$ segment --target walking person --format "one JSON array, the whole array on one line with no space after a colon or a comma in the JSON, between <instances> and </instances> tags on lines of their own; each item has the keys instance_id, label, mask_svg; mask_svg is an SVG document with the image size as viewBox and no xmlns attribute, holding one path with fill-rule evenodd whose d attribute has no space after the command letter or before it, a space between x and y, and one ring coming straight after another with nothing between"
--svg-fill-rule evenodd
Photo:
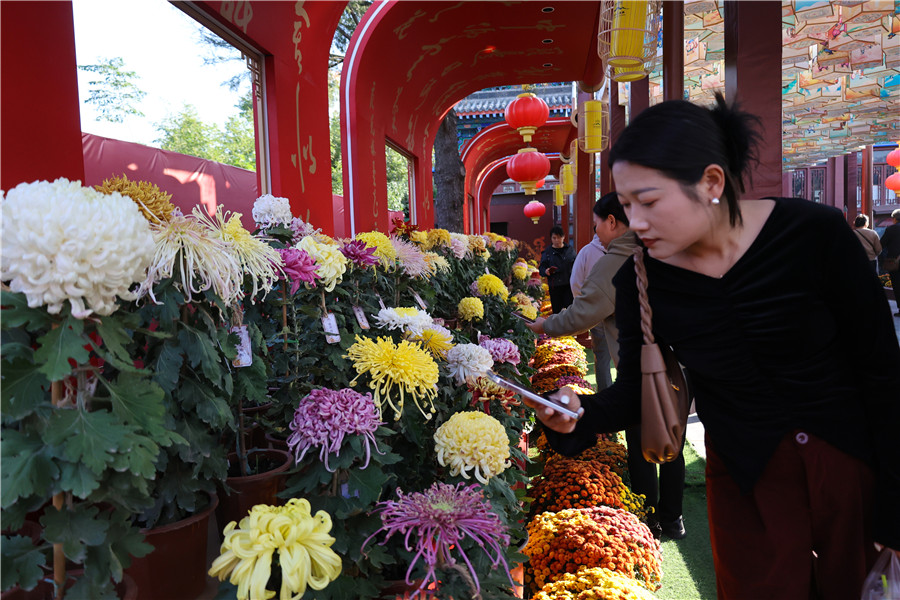
<instances>
[{"instance_id":1,"label":"walking person","mask_svg":"<svg viewBox=\"0 0 900 600\"><path fill-rule=\"evenodd\" d=\"M559 226L555 226L550 230L551 244L542 254L539 270L541 276L547 277L553 315L572 304L573 296L570 284L570 276L576 256L572 247L566 243L564 230Z\"/></svg>"},{"instance_id":2,"label":"walking person","mask_svg":"<svg viewBox=\"0 0 900 600\"><path fill-rule=\"evenodd\" d=\"M882 253L880 258L882 272L889 274L895 299L899 309L900 307L900 274L900 209L895 209L891 214L894 223L886 228L881 237ZM900 317L900 310L894 315Z\"/></svg>"},{"instance_id":3,"label":"walking person","mask_svg":"<svg viewBox=\"0 0 900 600\"><path fill-rule=\"evenodd\" d=\"M869 221L867 215L858 215L854 221L854 232L862 245L873 269L877 274L877 258L882 250L882 244L877 232L868 228Z\"/></svg>"},{"instance_id":4,"label":"walking person","mask_svg":"<svg viewBox=\"0 0 900 600\"><path fill-rule=\"evenodd\" d=\"M719 599L845 599L859 597L863 580L876 559L876 541L900 554L900 469L897 440L900 422L900 351L886 296L867 268L867 257L839 210L800 199L774 198L742 201L743 183L758 137L753 116L728 106L719 94L711 110L683 101L667 101L641 111L612 147L609 160L619 197L633 230L646 248L644 260L655 340L671 347L690 378L698 416L705 426L707 455L706 480L711 540ZM620 350L617 379L612 386L593 396L580 397L565 387L553 397L569 399L569 409L585 408L578 422L545 407L535 407L553 449L569 455L592 445L596 433L616 431L640 421L641 354L642 336L633 260L629 258L614 278Z\"/></svg>"},{"instance_id":5,"label":"walking person","mask_svg":"<svg viewBox=\"0 0 900 600\"><path fill-rule=\"evenodd\" d=\"M616 289L613 283L613 277L632 254L637 244L637 237L629 228L629 222L615 192L603 196L593 207L593 218L596 236L609 251L597 261L572 305L560 313L546 318L540 318L528 326L533 332L558 337L580 333L591 328L603 327L609 352L618 365L619 349L616 321ZM626 428L626 440L628 448L628 463L632 492L646 496L646 506L654 510L648 518L648 525L656 538L664 534L673 539L683 539L686 535L682 514L685 473L685 463L682 454L675 460L659 467L646 461L642 455L640 423Z\"/></svg>"}]
</instances>

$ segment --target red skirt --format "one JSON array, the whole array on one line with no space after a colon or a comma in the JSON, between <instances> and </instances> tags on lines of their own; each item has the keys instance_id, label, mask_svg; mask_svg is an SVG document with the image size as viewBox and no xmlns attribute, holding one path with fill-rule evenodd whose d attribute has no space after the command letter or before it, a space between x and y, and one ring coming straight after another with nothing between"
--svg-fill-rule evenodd
<instances>
[{"instance_id":1,"label":"red skirt","mask_svg":"<svg viewBox=\"0 0 900 600\"><path fill-rule=\"evenodd\" d=\"M872 536L872 516L874 476L868 465L814 436L797 430L783 439L750 495L743 495L707 440L706 478L710 532L719 600L804 600L808 598L843 600L860 597L863 580L877 558Z\"/></svg>"}]
</instances>

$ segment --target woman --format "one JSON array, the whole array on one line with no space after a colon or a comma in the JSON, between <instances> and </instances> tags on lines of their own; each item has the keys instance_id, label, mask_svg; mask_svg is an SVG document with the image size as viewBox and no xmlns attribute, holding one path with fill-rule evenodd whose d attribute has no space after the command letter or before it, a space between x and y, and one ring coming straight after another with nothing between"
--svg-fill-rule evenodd
<instances>
[{"instance_id":1,"label":"woman","mask_svg":"<svg viewBox=\"0 0 900 600\"><path fill-rule=\"evenodd\" d=\"M558 337L577 334L602 324L610 354L618 365L618 333L615 322L616 291L611 280L625 261L632 255L637 244L636 235L629 230L629 222L615 192L603 196L593 207L594 232L608 252L594 265L573 304L558 314L536 320L529 328L535 333ZM655 509L648 522L655 537L663 533L674 539L683 539L686 535L682 515L685 465L683 456L662 466L658 476L656 466L644 460L641 450L640 425L626 429L629 471L633 492L646 496L647 506Z\"/></svg>"},{"instance_id":2,"label":"woman","mask_svg":"<svg viewBox=\"0 0 900 600\"><path fill-rule=\"evenodd\" d=\"M576 256L572 247L565 242L565 233L559 225L550 228L551 246L543 251L539 268L540 275L547 278L552 311L555 315L572 303L573 296L569 281L572 269Z\"/></svg>"},{"instance_id":3,"label":"woman","mask_svg":"<svg viewBox=\"0 0 900 600\"><path fill-rule=\"evenodd\" d=\"M864 249L873 271L877 273L877 258L882 250L882 245L878 234L873 230L868 228L869 221L867 215L858 215L854 221L853 230Z\"/></svg>"},{"instance_id":4,"label":"woman","mask_svg":"<svg viewBox=\"0 0 900 600\"><path fill-rule=\"evenodd\" d=\"M643 111L628 126L611 151L609 160L620 198L633 230L643 242L654 333L659 342L670 345L690 376L698 414L706 429L708 511L719 598L795 599L816 596L838 599L858 597L863 579L876 558L875 541L897 550L900 545L900 463L897 459L897 435L900 427L900 351L886 298L866 266L865 254L838 210L798 199L741 200L744 173L754 153L753 117L728 106L719 95L715 107L707 110L684 101L667 101ZM640 421L640 354L642 341L633 259L629 259L614 278L620 349L617 381L598 395L580 398L565 388L555 396L570 398L570 407L585 406L585 415L577 422L543 407L537 410L552 446L569 454L587 446L596 432L619 430Z\"/></svg>"}]
</instances>

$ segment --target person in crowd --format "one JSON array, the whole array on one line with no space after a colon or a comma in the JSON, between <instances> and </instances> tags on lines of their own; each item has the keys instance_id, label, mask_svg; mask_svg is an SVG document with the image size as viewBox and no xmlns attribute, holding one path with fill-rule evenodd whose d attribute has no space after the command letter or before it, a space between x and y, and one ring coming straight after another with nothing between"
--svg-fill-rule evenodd
<instances>
[{"instance_id":1,"label":"person in crowd","mask_svg":"<svg viewBox=\"0 0 900 600\"><path fill-rule=\"evenodd\" d=\"M892 289L899 309L900 307L900 274L900 209L896 209L890 214L893 220L893 224L887 227L883 233L881 238L882 252L881 258L882 262L882 272L888 273L890 277ZM900 310L894 314L900 317Z\"/></svg>"},{"instance_id":2,"label":"person in crowd","mask_svg":"<svg viewBox=\"0 0 900 600\"><path fill-rule=\"evenodd\" d=\"M596 262L606 253L606 249L596 233L597 217L594 215L593 222L594 234L592 240L578 251L570 278L570 285L573 295L573 299L577 299L588 276ZM597 391L607 388L612 382L610 369L611 357L607 344L602 322L590 328L591 346L594 357L594 367L596 382ZM597 203L594 208L596 211Z\"/></svg>"},{"instance_id":3,"label":"person in crowd","mask_svg":"<svg viewBox=\"0 0 900 600\"><path fill-rule=\"evenodd\" d=\"M572 303L573 296L569 281L572 269L576 256L572 247L566 243L564 230L559 226L555 226L550 230L551 246L543 251L539 268L540 275L547 278L553 314L558 313Z\"/></svg>"},{"instance_id":4,"label":"person in crowd","mask_svg":"<svg viewBox=\"0 0 900 600\"><path fill-rule=\"evenodd\" d=\"M877 273L877 263L876 259L882 250L882 245L878 234L873 230L868 228L869 221L867 215L858 215L854 221L854 232L862 245L873 269Z\"/></svg>"},{"instance_id":5,"label":"person in crowd","mask_svg":"<svg viewBox=\"0 0 900 600\"><path fill-rule=\"evenodd\" d=\"M603 196L593 207L593 216L596 235L608 251L593 267L583 287L571 306L560 313L545 319L541 318L529 326L536 333L557 337L576 334L597 326L603 327L610 354L618 361L618 333L615 320L616 291L611 280L626 260L632 255L637 244L637 237L629 228L629 222L615 192ZM684 458L680 455L676 460L661 466L657 475L657 466L644 460L641 449L640 424L626 428L629 471L633 492L646 496L646 506L655 508L648 523L657 538L663 533L675 540L686 537L682 514L685 468Z\"/></svg>"},{"instance_id":6,"label":"person in crowd","mask_svg":"<svg viewBox=\"0 0 900 600\"><path fill-rule=\"evenodd\" d=\"M639 113L611 148L609 162L619 197L631 226L643 244L654 335L658 343L670 345L689 376L698 414L706 432L708 517L719 598L856 598L881 544L900 555L900 463L897 459L897 433L900 429L900 350L886 297L868 268L866 256L839 209L795 198L742 199L744 175L755 156L758 120L717 96L712 109L679 100L662 102ZM577 420L532 403L554 449L570 456L592 444L596 433L616 431L640 421L641 354L642 336L633 261L630 257L614 278L620 355L616 382L596 395L580 397L567 387L552 396L585 413Z\"/></svg>"}]
</instances>

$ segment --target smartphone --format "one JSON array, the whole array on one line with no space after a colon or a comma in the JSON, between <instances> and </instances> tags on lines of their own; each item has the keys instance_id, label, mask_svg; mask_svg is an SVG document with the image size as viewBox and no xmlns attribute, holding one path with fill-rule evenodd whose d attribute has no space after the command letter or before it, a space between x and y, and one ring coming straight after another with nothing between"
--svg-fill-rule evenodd
<instances>
[{"instance_id":1,"label":"smartphone","mask_svg":"<svg viewBox=\"0 0 900 600\"><path fill-rule=\"evenodd\" d=\"M584 410L581 406L576 412L555 400L537 394L508 379L502 377L491 371L487 371L486 376L493 382L500 386L515 392L536 402L572 418L579 419L583 414Z\"/></svg>"},{"instance_id":2,"label":"smartphone","mask_svg":"<svg viewBox=\"0 0 900 600\"><path fill-rule=\"evenodd\" d=\"M525 322L530 324L534 324L537 320L529 318L517 312L513 312L512 314L516 317Z\"/></svg>"}]
</instances>

